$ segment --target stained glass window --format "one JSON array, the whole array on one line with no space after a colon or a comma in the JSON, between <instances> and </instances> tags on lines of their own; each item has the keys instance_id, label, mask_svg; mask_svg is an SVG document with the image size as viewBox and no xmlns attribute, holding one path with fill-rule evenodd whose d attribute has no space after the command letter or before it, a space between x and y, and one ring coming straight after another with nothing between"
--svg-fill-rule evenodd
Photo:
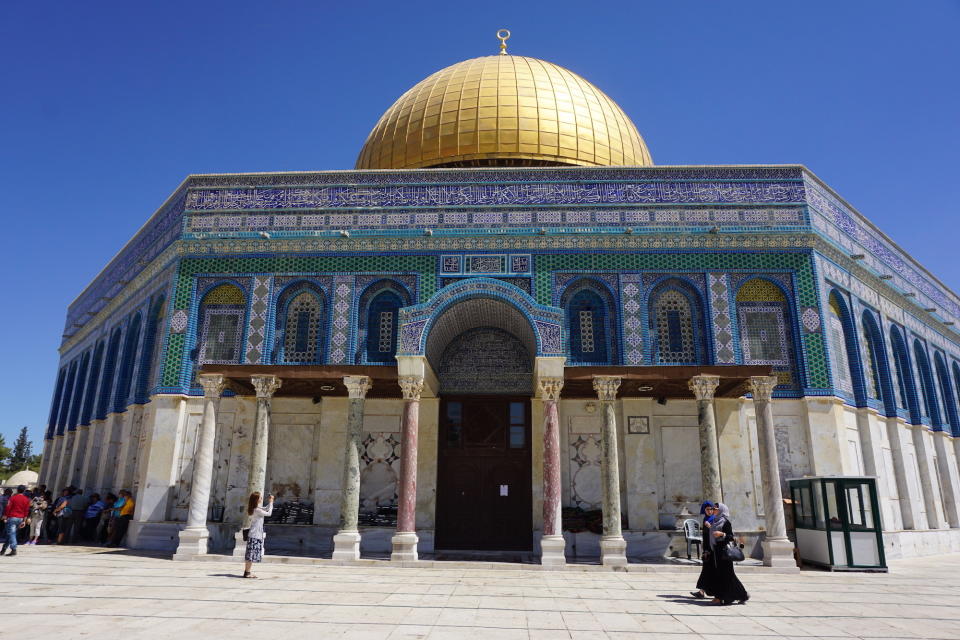
<instances>
[{"instance_id":1,"label":"stained glass window","mask_svg":"<svg viewBox=\"0 0 960 640\"><path fill-rule=\"evenodd\" d=\"M654 329L656 336L656 351L655 355L657 362L664 364L696 364L699 360L697 337L694 324L696 311L685 294L676 289L667 289L652 296Z\"/></svg>"},{"instance_id":2,"label":"stained glass window","mask_svg":"<svg viewBox=\"0 0 960 640\"><path fill-rule=\"evenodd\" d=\"M843 312L834 294L830 294L828 309L828 326L834 376L836 380L838 389L852 396L853 392L853 386L842 318Z\"/></svg>"},{"instance_id":3,"label":"stained glass window","mask_svg":"<svg viewBox=\"0 0 960 640\"><path fill-rule=\"evenodd\" d=\"M404 305L398 293L386 288L373 296L368 304L366 324L366 356L368 362L394 362L396 353L397 341L399 308Z\"/></svg>"},{"instance_id":4,"label":"stained glass window","mask_svg":"<svg viewBox=\"0 0 960 640\"><path fill-rule=\"evenodd\" d=\"M895 385L898 407L905 409L911 408L908 402L908 389L912 387L911 371L907 358L906 348L902 338L897 328L891 327L890 332L890 337L891 347L894 357L894 366L891 371L895 377Z\"/></svg>"},{"instance_id":5,"label":"stained glass window","mask_svg":"<svg viewBox=\"0 0 960 640\"><path fill-rule=\"evenodd\" d=\"M321 303L314 293L310 291L303 291L295 296L289 303L286 316L283 361L289 363L313 363L318 361L319 343L321 320Z\"/></svg>"},{"instance_id":6,"label":"stained glass window","mask_svg":"<svg viewBox=\"0 0 960 640\"><path fill-rule=\"evenodd\" d=\"M245 299L242 291L234 285L224 284L213 289L202 300L200 318L200 345L198 357L199 364L233 364L239 362L242 356L241 342L245 309Z\"/></svg>"},{"instance_id":7,"label":"stained glass window","mask_svg":"<svg viewBox=\"0 0 960 640\"><path fill-rule=\"evenodd\" d=\"M777 286L766 279L756 278L745 282L739 289L736 296L737 315L741 349L744 364L755 364L772 365L781 385L796 386L794 345L792 335L790 305L784 292Z\"/></svg>"},{"instance_id":8,"label":"stained glass window","mask_svg":"<svg viewBox=\"0 0 960 640\"><path fill-rule=\"evenodd\" d=\"M881 400L882 396L880 384L879 367L876 348L871 331L865 322L863 327L864 367L864 373L867 393L870 398Z\"/></svg>"},{"instance_id":9,"label":"stained glass window","mask_svg":"<svg viewBox=\"0 0 960 640\"><path fill-rule=\"evenodd\" d=\"M608 363L608 320L607 306L598 293L588 288L582 288L574 294L567 304L567 319L571 345L570 346L571 361L578 363Z\"/></svg>"}]
</instances>

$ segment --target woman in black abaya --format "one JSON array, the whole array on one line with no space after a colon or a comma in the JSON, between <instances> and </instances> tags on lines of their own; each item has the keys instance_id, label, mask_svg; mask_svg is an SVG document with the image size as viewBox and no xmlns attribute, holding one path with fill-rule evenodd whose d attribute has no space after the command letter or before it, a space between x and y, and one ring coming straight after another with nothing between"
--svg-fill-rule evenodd
<instances>
[{"instance_id":1,"label":"woman in black abaya","mask_svg":"<svg viewBox=\"0 0 960 640\"><path fill-rule=\"evenodd\" d=\"M717 514L712 522L708 523L710 533L708 537L710 547L709 551L710 559L704 562L712 561L716 570L712 578L713 597L713 603L727 605L737 602L744 604L749 599L749 595L737 577L734 570L734 563L727 553L730 544L736 544L733 534L733 530L729 510L723 503L716 503Z\"/></svg>"}]
</instances>

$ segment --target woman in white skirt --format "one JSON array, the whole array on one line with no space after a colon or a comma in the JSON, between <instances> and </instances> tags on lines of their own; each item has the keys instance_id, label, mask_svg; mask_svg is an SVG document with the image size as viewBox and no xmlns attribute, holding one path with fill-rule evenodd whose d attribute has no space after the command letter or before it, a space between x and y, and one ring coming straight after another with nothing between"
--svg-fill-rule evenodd
<instances>
[{"instance_id":1,"label":"woman in white skirt","mask_svg":"<svg viewBox=\"0 0 960 640\"><path fill-rule=\"evenodd\" d=\"M250 518L250 525L245 555L244 578L257 578L251 573L252 563L262 561L263 549L265 535L264 530L264 519L272 514L275 496L269 494L266 509L262 505L261 492L254 492L249 497L247 511Z\"/></svg>"}]
</instances>

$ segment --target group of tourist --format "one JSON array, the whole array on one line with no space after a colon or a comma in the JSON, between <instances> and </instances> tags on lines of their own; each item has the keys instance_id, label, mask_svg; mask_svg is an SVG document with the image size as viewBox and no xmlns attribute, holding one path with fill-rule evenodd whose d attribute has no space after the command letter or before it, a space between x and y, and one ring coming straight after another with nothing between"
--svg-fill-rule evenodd
<instances>
[{"instance_id":1,"label":"group of tourist","mask_svg":"<svg viewBox=\"0 0 960 640\"><path fill-rule=\"evenodd\" d=\"M129 490L121 490L115 495L109 492L105 497L96 492L86 496L81 489L71 486L63 488L56 499L44 484L31 491L22 485L17 488L15 495L12 489L6 489L0 499L0 513L4 519L2 555L10 549L8 556L16 555L18 540L25 545L38 545L42 538L46 543L67 544L79 543L98 544L110 547L121 546L135 509L135 500Z\"/></svg>"}]
</instances>

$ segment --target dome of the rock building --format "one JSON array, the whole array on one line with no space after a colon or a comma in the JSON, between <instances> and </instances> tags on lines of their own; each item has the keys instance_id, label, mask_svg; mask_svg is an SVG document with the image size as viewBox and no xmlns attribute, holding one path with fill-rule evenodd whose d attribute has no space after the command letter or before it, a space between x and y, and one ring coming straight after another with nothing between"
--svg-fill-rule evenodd
<instances>
[{"instance_id":1,"label":"dome of the rock building","mask_svg":"<svg viewBox=\"0 0 960 640\"><path fill-rule=\"evenodd\" d=\"M562 67L536 58L510 55L494 55L463 61L434 73L408 90L384 113L367 138L356 163L356 169L394 169L469 166L653 166L651 156L635 125L614 101L582 77Z\"/></svg>"}]
</instances>

